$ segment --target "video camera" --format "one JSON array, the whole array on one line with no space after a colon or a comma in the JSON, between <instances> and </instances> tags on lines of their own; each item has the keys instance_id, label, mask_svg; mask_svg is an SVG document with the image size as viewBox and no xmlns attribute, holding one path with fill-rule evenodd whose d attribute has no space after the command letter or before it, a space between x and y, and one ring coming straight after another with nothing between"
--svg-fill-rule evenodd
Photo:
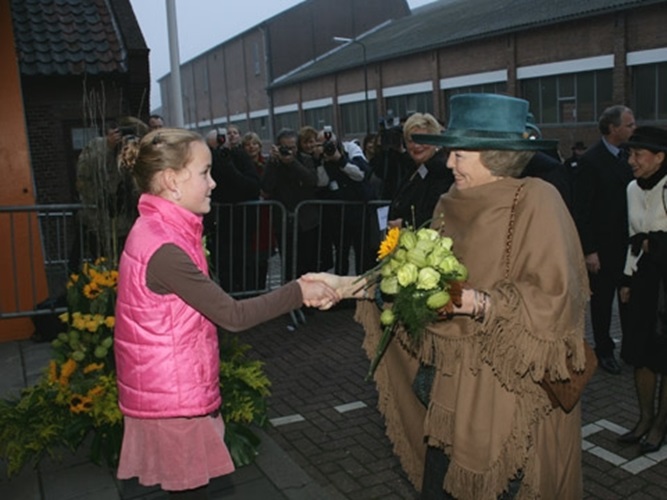
<instances>
[{"instance_id":1,"label":"video camera","mask_svg":"<svg viewBox=\"0 0 667 500\"><path fill-rule=\"evenodd\" d=\"M394 117L392 112L389 112L386 117L381 117L379 121L379 130L381 146L384 149L395 149L397 150L401 148L403 143L403 129L400 123L400 119L398 117Z\"/></svg>"},{"instance_id":2,"label":"video camera","mask_svg":"<svg viewBox=\"0 0 667 500\"><path fill-rule=\"evenodd\" d=\"M227 128L216 128L217 133L216 137L217 149L223 157L229 156L230 152L229 148L225 147L225 145L227 142Z\"/></svg>"},{"instance_id":3,"label":"video camera","mask_svg":"<svg viewBox=\"0 0 667 500\"><path fill-rule=\"evenodd\" d=\"M336 153L337 147L336 143L333 139L333 134L331 126L324 126L323 133L325 141L322 146L324 155L328 156L332 156Z\"/></svg>"},{"instance_id":4,"label":"video camera","mask_svg":"<svg viewBox=\"0 0 667 500\"><path fill-rule=\"evenodd\" d=\"M122 126L117 128L123 137L128 136L137 136L137 127L135 126Z\"/></svg>"}]
</instances>

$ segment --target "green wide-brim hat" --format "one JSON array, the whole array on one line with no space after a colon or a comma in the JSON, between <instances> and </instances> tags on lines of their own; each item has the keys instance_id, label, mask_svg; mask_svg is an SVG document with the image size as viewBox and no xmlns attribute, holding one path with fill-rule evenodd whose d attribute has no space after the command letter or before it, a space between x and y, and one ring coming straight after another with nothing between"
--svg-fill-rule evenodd
<instances>
[{"instance_id":1,"label":"green wide-brim hat","mask_svg":"<svg viewBox=\"0 0 667 500\"><path fill-rule=\"evenodd\" d=\"M502 95L471 93L452 96L450 100L450 117L448 127L442 134L415 134L411 136L414 142L439 146L451 149L476 150L546 150L556 148L557 140L531 139L527 138L526 130L529 105L527 100Z\"/></svg>"}]
</instances>

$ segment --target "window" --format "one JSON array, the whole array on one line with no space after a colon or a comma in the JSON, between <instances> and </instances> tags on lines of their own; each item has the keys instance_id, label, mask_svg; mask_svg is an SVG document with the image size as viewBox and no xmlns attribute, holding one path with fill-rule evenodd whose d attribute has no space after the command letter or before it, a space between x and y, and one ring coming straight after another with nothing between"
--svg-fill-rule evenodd
<instances>
[{"instance_id":1,"label":"window","mask_svg":"<svg viewBox=\"0 0 667 500\"><path fill-rule=\"evenodd\" d=\"M255 77L261 74L260 55L259 46L257 42L256 41L253 45L253 65Z\"/></svg>"},{"instance_id":2,"label":"window","mask_svg":"<svg viewBox=\"0 0 667 500\"><path fill-rule=\"evenodd\" d=\"M368 131L373 131L377 129L377 112L374 100L363 101L339 105L341 113L343 130L341 131L341 135L355 135L364 134ZM366 125L367 112L369 123Z\"/></svg>"},{"instance_id":3,"label":"window","mask_svg":"<svg viewBox=\"0 0 667 500\"><path fill-rule=\"evenodd\" d=\"M322 130L325 125L333 125L332 106L331 106L308 109L304 111L305 124L313 127L318 130Z\"/></svg>"},{"instance_id":4,"label":"window","mask_svg":"<svg viewBox=\"0 0 667 500\"><path fill-rule=\"evenodd\" d=\"M522 96L530 102L530 110L534 114L536 123L595 123L603 110L612 104L612 69L602 70L525 79L521 81Z\"/></svg>"},{"instance_id":5,"label":"window","mask_svg":"<svg viewBox=\"0 0 667 500\"><path fill-rule=\"evenodd\" d=\"M489 83L477 85L471 85L463 87L460 87L444 90L445 108L445 115L449 116L449 103L450 99L453 95L471 93L481 93L502 94L506 94L506 82L497 82L493 83Z\"/></svg>"},{"instance_id":6,"label":"window","mask_svg":"<svg viewBox=\"0 0 667 500\"><path fill-rule=\"evenodd\" d=\"M268 116L263 116L259 117L250 119L250 127L249 131L257 133L262 140L271 140L271 137L269 135L268 120Z\"/></svg>"},{"instance_id":7,"label":"window","mask_svg":"<svg viewBox=\"0 0 667 500\"><path fill-rule=\"evenodd\" d=\"M393 116L404 118L416 112L427 113L433 113L433 96L432 92L424 92L422 93L411 94L400 96L395 96L386 98L386 106L387 114L393 113Z\"/></svg>"},{"instance_id":8,"label":"window","mask_svg":"<svg viewBox=\"0 0 667 500\"><path fill-rule=\"evenodd\" d=\"M294 111L295 112L291 112L276 114L274 119L275 121L275 128L276 134L281 130L285 128L293 129L294 130L298 130L300 127L298 112Z\"/></svg>"},{"instance_id":9,"label":"window","mask_svg":"<svg viewBox=\"0 0 667 500\"><path fill-rule=\"evenodd\" d=\"M662 63L638 65L632 68L633 93L633 109L636 119L641 120L663 120L667 119L667 62Z\"/></svg>"},{"instance_id":10,"label":"window","mask_svg":"<svg viewBox=\"0 0 667 500\"><path fill-rule=\"evenodd\" d=\"M98 129L94 127L90 127L86 128L72 128L71 131L72 149L76 151L82 150L92 139L100 136Z\"/></svg>"}]
</instances>

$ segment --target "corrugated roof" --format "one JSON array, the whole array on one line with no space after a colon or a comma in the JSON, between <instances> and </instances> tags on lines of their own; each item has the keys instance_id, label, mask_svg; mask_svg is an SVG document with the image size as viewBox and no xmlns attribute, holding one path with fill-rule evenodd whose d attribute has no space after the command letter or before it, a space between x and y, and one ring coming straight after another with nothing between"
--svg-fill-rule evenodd
<instances>
[{"instance_id":1,"label":"corrugated roof","mask_svg":"<svg viewBox=\"0 0 667 500\"><path fill-rule=\"evenodd\" d=\"M109 5L106 0L11 0L11 7L14 33L21 75L70 75L97 74L127 71L127 53Z\"/></svg>"},{"instance_id":2,"label":"corrugated roof","mask_svg":"<svg viewBox=\"0 0 667 500\"><path fill-rule=\"evenodd\" d=\"M391 59L436 48L554 23L664 2L664 0L441 0L414 10L412 15L394 21L358 39L366 48L366 59L368 63ZM346 69L363 65L363 52L357 44L348 44L326 54L299 69L275 79L271 87L279 87L337 72Z\"/></svg>"}]
</instances>

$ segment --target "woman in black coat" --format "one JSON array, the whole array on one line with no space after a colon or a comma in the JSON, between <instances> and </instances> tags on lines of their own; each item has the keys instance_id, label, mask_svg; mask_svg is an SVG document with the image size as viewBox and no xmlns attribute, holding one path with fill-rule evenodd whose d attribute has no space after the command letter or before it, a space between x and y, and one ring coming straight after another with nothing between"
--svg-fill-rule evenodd
<instances>
[{"instance_id":1,"label":"woman in black coat","mask_svg":"<svg viewBox=\"0 0 667 500\"><path fill-rule=\"evenodd\" d=\"M404 125L404 138L407 150L413 162L413 167L408 176L404 178L396 195L392 200L389 211L389 226L404 226L408 225L418 227L431 218L436 204L440 196L448 191L454 180L451 170L446 167L447 155L446 151L435 146L416 143L412 141L412 134L439 134L443 128L431 114L415 113L408 118Z\"/></svg>"}]
</instances>

